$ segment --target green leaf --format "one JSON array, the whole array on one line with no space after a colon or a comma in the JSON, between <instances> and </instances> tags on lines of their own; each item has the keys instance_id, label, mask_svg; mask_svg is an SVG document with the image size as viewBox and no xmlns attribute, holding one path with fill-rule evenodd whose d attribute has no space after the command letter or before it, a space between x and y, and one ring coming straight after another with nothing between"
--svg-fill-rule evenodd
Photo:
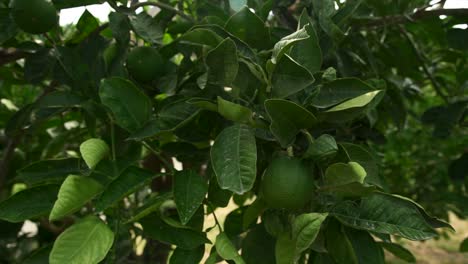
<instances>
[{"instance_id":1,"label":"green leaf","mask_svg":"<svg viewBox=\"0 0 468 264\"><path fill-rule=\"evenodd\" d=\"M54 204L59 187L58 185L43 185L26 189L15 194L0 203L0 219L11 222L20 222L38 217L49 213Z\"/></svg>"},{"instance_id":2,"label":"green leaf","mask_svg":"<svg viewBox=\"0 0 468 264\"><path fill-rule=\"evenodd\" d=\"M20 263L24 264L38 264L49 263L49 256L52 249L53 244L49 244L47 245L35 250L29 255Z\"/></svg>"},{"instance_id":3,"label":"green leaf","mask_svg":"<svg viewBox=\"0 0 468 264\"><path fill-rule=\"evenodd\" d=\"M144 204L135 210L132 217L126 221L125 220L125 224L131 223L137 221L142 218L158 210L164 202L168 201L172 196L172 193L164 193L162 194L153 196L146 200Z\"/></svg>"},{"instance_id":4,"label":"green leaf","mask_svg":"<svg viewBox=\"0 0 468 264\"><path fill-rule=\"evenodd\" d=\"M208 192L208 200L214 205L218 207L226 207L229 203L230 200L232 196L232 192L225 190L221 189L217 181L217 179L215 175L214 174L210 180ZM211 169L211 164L210 167Z\"/></svg>"},{"instance_id":5,"label":"green leaf","mask_svg":"<svg viewBox=\"0 0 468 264\"><path fill-rule=\"evenodd\" d=\"M75 212L80 209L88 202L92 199L103 190L103 186L93 179L89 177L73 175L69 175L62 184L59 191L57 199L50 214L49 218L51 221L58 220L66 216Z\"/></svg>"},{"instance_id":6,"label":"green leaf","mask_svg":"<svg viewBox=\"0 0 468 264\"><path fill-rule=\"evenodd\" d=\"M391 253L395 256L407 262L412 263L416 263L416 259L412 253L407 249L400 245L395 243L379 242L378 244L382 247L387 251Z\"/></svg>"},{"instance_id":7,"label":"green leaf","mask_svg":"<svg viewBox=\"0 0 468 264\"><path fill-rule=\"evenodd\" d=\"M227 119L232 121L241 123L252 124L253 122L252 115L253 117L253 112L248 108L238 104L233 103L229 101L225 100L221 97L218 96L217 100L218 102L218 111L221 115Z\"/></svg>"},{"instance_id":8,"label":"green leaf","mask_svg":"<svg viewBox=\"0 0 468 264\"><path fill-rule=\"evenodd\" d=\"M292 59L289 55L284 55L272 72L271 80L272 90L272 95L277 98L283 98L287 97L304 89L313 83L314 79L310 72L305 68Z\"/></svg>"},{"instance_id":9,"label":"green leaf","mask_svg":"<svg viewBox=\"0 0 468 264\"><path fill-rule=\"evenodd\" d=\"M293 239L291 237L289 233L285 232L283 232L278 236L275 247L275 254L276 264L290 264L294 263L295 259L295 250L296 246Z\"/></svg>"},{"instance_id":10,"label":"green leaf","mask_svg":"<svg viewBox=\"0 0 468 264\"><path fill-rule=\"evenodd\" d=\"M367 174L365 170L359 163L353 162L346 163L336 163L331 165L326 169L325 176L325 184L329 186L336 186L343 185L355 182L361 183L362 184Z\"/></svg>"},{"instance_id":11,"label":"green leaf","mask_svg":"<svg viewBox=\"0 0 468 264\"><path fill-rule=\"evenodd\" d=\"M81 42L86 38L99 27L99 21L87 10L85 10L81 16L76 26L77 30L77 31L69 41L66 42L73 44L77 44Z\"/></svg>"},{"instance_id":12,"label":"green leaf","mask_svg":"<svg viewBox=\"0 0 468 264\"><path fill-rule=\"evenodd\" d=\"M244 125L234 125L223 130L216 139L211 149L211 158L213 169L217 177L221 189L226 189L238 194L242 194L250 190L253 186L256 176L256 166L257 156L256 143L254 133L250 128Z\"/></svg>"},{"instance_id":13,"label":"green leaf","mask_svg":"<svg viewBox=\"0 0 468 264\"><path fill-rule=\"evenodd\" d=\"M375 91L369 92L354 98L346 101L332 108L327 110L326 112L333 112L346 110L352 108L364 107L377 97L379 96L383 96L383 90L377 90Z\"/></svg>"},{"instance_id":14,"label":"green leaf","mask_svg":"<svg viewBox=\"0 0 468 264\"><path fill-rule=\"evenodd\" d=\"M275 258L274 254L272 254L275 250L275 239L267 233L263 225L256 225L255 227L251 228L245 237L242 242L242 256L246 263L264 264L268 264L275 263Z\"/></svg>"},{"instance_id":15,"label":"green leaf","mask_svg":"<svg viewBox=\"0 0 468 264\"><path fill-rule=\"evenodd\" d=\"M146 170L133 166L128 168L123 172L114 180L107 186L101 195L96 203L96 211L103 211L109 207L113 205L125 197L129 195L134 192L152 179L159 175Z\"/></svg>"},{"instance_id":16,"label":"green leaf","mask_svg":"<svg viewBox=\"0 0 468 264\"><path fill-rule=\"evenodd\" d=\"M182 127L187 124L192 120L200 113L200 109L196 106L187 102L187 100L183 99L169 103L162 108L158 114L158 118L150 120L147 124L140 129L131 134L130 139L139 140L160 135L167 132L170 132Z\"/></svg>"},{"instance_id":17,"label":"green leaf","mask_svg":"<svg viewBox=\"0 0 468 264\"><path fill-rule=\"evenodd\" d=\"M304 158L311 158L316 161L320 161L330 157L333 157L338 151L338 147L336 142L333 136L327 134L323 134L312 142L309 146L305 154L304 153Z\"/></svg>"},{"instance_id":18,"label":"green leaf","mask_svg":"<svg viewBox=\"0 0 468 264\"><path fill-rule=\"evenodd\" d=\"M94 138L92 138L87 140L80 145L80 152L85 162L88 166L90 169L94 169L97 164L104 158L109 154L110 150L106 142L100 139Z\"/></svg>"},{"instance_id":19,"label":"green leaf","mask_svg":"<svg viewBox=\"0 0 468 264\"><path fill-rule=\"evenodd\" d=\"M312 26L306 24L305 28L309 37L309 38L299 41L293 44L288 54L295 61L306 69L312 74L320 71L322 62L322 54L319 43L317 35L314 30Z\"/></svg>"},{"instance_id":20,"label":"green leaf","mask_svg":"<svg viewBox=\"0 0 468 264\"><path fill-rule=\"evenodd\" d=\"M243 215L242 224L242 226L243 230L247 230L252 224L257 222L258 218L266 208L266 206L263 200L259 198L257 198L253 203L248 206Z\"/></svg>"},{"instance_id":21,"label":"green leaf","mask_svg":"<svg viewBox=\"0 0 468 264\"><path fill-rule=\"evenodd\" d=\"M353 248L358 261L358 263L362 263L385 264L385 259L383 251L379 244L375 242L373 237L366 231L358 230L349 228L345 228L345 232L346 236L350 241Z\"/></svg>"},{"instance_id":22,"label":"green leaf","mask_svg":"<svg viewBox=\"0 0 468 264\"><path fill-rule=\"evenodd\" d=\"M206 237L205 233L200 232L187 228L180 228L174 227L164 222L155 212L139 220L140 223L143 227L144 233L150 237L157 240L171 244L175 245L178 247L189 250L194 249L206 243L211 243Z\"/></svg>"},{"instance_id":23,"label":"green leaf","mask_svg":"<svg viewBox=\"0 0 468 264\"><path fill-rule=\"evenodd\" d=\"M211 30L202 28L195 28L187 32L178 39L179 43L188 45L203 46L211 47L213 48L218 46L223 40L221 37Z\"/></svg>"},{"instance_id":24,"label":"green leaf","mask_svg":"<svg viewBox=\"0 0 468 264\"><path fill-rule=\"evenodd\" d=\"M279 41L274 46L271 60L273 64L278 64L279 60L280 61L284 54L287 54L291 47L292 46L299 42L306 40L310 38L309 34L307 32L306 28L301 28L301 29L291 34L284 37Z\"/></svg>"},{"instance_id":25,"label":"green leaf","mask_svg":"<svg viewBox=\"0 0 468 264\"><path fill-rule=\"evenodd\" d=\"M171 257L169 261L169 264L187 264L200 263L204 255L205 248L206 247L202 246L192 250L188 250L180 248L176 248L173 252Z\"/></svg>"},{"instance_id":26,"label":"green leaf","mask_svg":"<svg viewBox=\"0 0 468 264\"><path fill-rule=\"evenodd\" d=\"M280 143L284 147L291 144L297 134L302 129L312 128L316 124L317 120L313 114L301 106L291 101L279 99L270 99L265 101L265 108L271 120L270 130Z\"/></svg>"},{"instance_id":27,"label":"green leaf","mask_svg":"<svg viewBox=\"0 0 468 264\"><path fill-rule=\"evenodd\" d=\"M35 185L45 183L54 183L63 181L69 174L79 174L81 170L81 165L80 167L81 160L77 158L67 158L65 159L42 160L31 164L17 171L17 176L15 180L26 183L28 185Z\"/></svg>"},{"instance_id":28,"label":"green leaf","mask_svg":"<svg viewBox=\"0 0 468 264\"><path fill-rule=\"evenodd\" d=\"M245 263L241 256L238 254L237 250L234 246L231 241L225 233L221 233L217 235L215 244L216 250L219 256L226 260L232 260L237 264L245 264Z\"/></svg>"},{"instance_id":29,"label":"green leaf","mask_svg":"<svg viewBox=\"0 0 468 264\"><path fill-rule=\"evenodd\" d=\"M353 182L341 185L324 186L317 190L320 192L324 192L331 193L338 196L345 197L361 197L369 195L377 190L378 189L374 186L369 186L365 184L363 184L359 182Z\"/></svg>"},{"instance_id":30,"label":"green leaf","mask_svg":"<svg viewBox=\"0 0 468 264\"><path fill-rule=\"evenodd\" d=\"M382 188L382 181L379 176L379 169L376 157L370 153L367 149L359 145L348 143L341 143L340 146L342 146L348 158L348 161L353 161L359 163L365 170L367 174L364 180L364 182L378 186Z\"/></svg>"},{"instance_id":31,"label":"green leaf","mask_svg":"<svg viewBox=\"0 0 468 264\"><path fill-rule=\"evenodd\" d=\"M38 107L42 108L59 107L76 107L82 105L80 104L84 102L84 99L80 96L74 93L67 91L56 91L45 95L38 100Z\"/></svg>"},{"instance_id":32,"label":"green leaf","mask_svg":"<svg viewBox=\"0 0 468 264\"><path fill-rule=\"evenodd\" d=\"M130 18L130 22L133 29L136 34L147 42L160 44L162 41L164 32L159 24L158 19L152 17L145 12L142 12L137 15Z\"/></svg>"},{"instance_id":33,"label":"green leaf","mask_svg":"<svg viewBox=\"0 0 468 264\"><path fill-rule=\"evenodd\" d=\"M325 232L326 243L328 252L337 264L358 264L358 260L351 243L347 236L343 231L340 223L333 219L329 221Z\"/></svg>"},{"instance_id":34,"label":"green leaf","mask_svg":"<svg viewBox=\"0 0 468 264\"><path fill-rule=\"evenodd\" d=\"M292 233L293 239L295 243L295 262L299 259L300 255L310 247L316 238L320 230L322 223L324 222L328 215L327 213L308 213L297 216L292 224Z\"/></svg>"},{"instance_id":35,"label":"green leaf","mask_svg":"<svg viewBox=\"0 0 468 264\"><path fill-rule=\"evenodd\" d=\"M390 195L382 193L375 193L371 195L364 197L361 202L360 206L356 206L346 203L336 207L330 214L335 216L338 220L344 224L357 229L366 230L373 232L400 236L412 240L426 240L437 236L437 232L427 223L414 204L403 199Z\"/></svg>"},{"instance_id":36,"label":"green leaf","mask_svg":"<svg viewBox=\"0 0 468 264\"><path fill-rule=\"evenodd\" d=\"M207 55L205 60L208 67L208 82L224 86L230 86L234 80L237 74L238 68L238 60L237 55L236 44L230 38L226 38L215 48L210 51Z\"/></svg>"},{"instance_id":37,"label":"green leaf","mask_svg":"<svg viewBox=\"0 0 468 264\"><path fill-rule=\"evenodd\" d=\"M270 36L269 31L262 20L254 13L247 7L243 7L240 11L231 16L227 22L226 21L225 30L226 30L241 40L245 42L250 46L257 49L267 49L270 45Z\"/></svg>"},{"instance_id":38,"label":"green leaf","mask_svg":"<svg viewBox=\"0 0 468 264\"><path fill-rule=\"evenodd\" d=\"M151 117L152 107L150 99L138 88L133 83L128 80L116 77L112 77L102 81L100 86L99 93L102 103L111 110L117 124L128 131L134 131L142 127L149 119Z\"/></svg>"},{"instance_id":39,"label":"green leaf","mask_svg":"<svg viewBox=\"0 0 468 264\"><path fill-rule=\"evenodd\" d=\"M191 170L186 170L178 172L174 175L173 191L174 195L174 200L176 204L180 219L183 225L187 224L193 215L198 209L202 203L206 195L208 190L208 186L205 180L199 175L195 172Z\"/></svg>"},{"instance_id":40,"label":"green leaf","mask_svg":"<svg viewBox=\"0 0 468 264\"><path fill-rule=\"evenodd\" d=\"M114 234L105 223L102 222L99 218L92 216L84 219L73 225L67 229L59 236L55 242L49 258L50 264L61 264L65 263L74 264L81 264L83 263L96 264L102 261L106 256L114 241Z\"/></svg>"},{"instance_id":41,"label":"green leaf","mask_svg":"<svg viewBox=\"0 0 468 264\"><path fill-rule=\"evenodd\" d=\"M321 88L319 93L312 101L312 105L319 108L325 108L333 106L342 102L349 99L354 98L367 93L375 90L365 83L358 79L354 78L342 78L324 84Z\"/></svg>"}]
</instances>

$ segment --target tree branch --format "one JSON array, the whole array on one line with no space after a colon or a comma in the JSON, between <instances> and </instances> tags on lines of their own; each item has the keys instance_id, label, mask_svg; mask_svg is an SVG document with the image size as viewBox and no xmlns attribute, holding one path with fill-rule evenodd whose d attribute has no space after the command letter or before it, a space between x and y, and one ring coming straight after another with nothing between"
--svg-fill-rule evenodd
<instances>
[{"instance_id":1,"label":"tree branch","mask_svg":"<svg viewBox=\"0 0 468 264\"><path fill-rule=\"evenodd\" d=\"M452 9L445 9L442 8L438 9L429 10L421 9L417 11L412 14L404 15L399 15L383 17L379 17L362 19L356 19L355 22L357 26L366 27L376 27L389 25L407 23L405 22L412 21L422 19L429 17L440 16L440 15L465 17L468 16L468 8Z\"/></svg>"},{"instance_id":2,"label":"tree branch","mask_svg":"<svg viewBox=\"0 0 468 264\"><path fill-rule=\"evenodd\" d=\"M405 38L409 43L411 47L423 69L423 70L427 77L431 82L437 95L439 96L447 103L449 102L448 97L443 93L441 88L435 78L432 74L428 68L420 51L420 50L410 34L408 33L404 27L400 25L400 30Z\"/></svg>"}]
</instances>

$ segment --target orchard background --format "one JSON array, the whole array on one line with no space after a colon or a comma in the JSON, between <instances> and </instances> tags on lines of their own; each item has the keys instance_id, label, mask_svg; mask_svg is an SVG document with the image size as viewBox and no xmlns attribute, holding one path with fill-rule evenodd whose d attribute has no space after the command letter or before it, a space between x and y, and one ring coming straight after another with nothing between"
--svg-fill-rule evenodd
<instances>
[{"instance_id":1,"label":"orchard background","mask_svg":"<svg viewBox=\"0 0 468 264\"><path fill-rule=\"evenodd\" d=\"M383 0L334 1L330 0L181 0L177 1L23 0L0 0L0 263L270 263L466 263L467 258L468 116L468 5L467 1ZM76 21L66 14L89 5Z\"/></svg>"}]
</instances>

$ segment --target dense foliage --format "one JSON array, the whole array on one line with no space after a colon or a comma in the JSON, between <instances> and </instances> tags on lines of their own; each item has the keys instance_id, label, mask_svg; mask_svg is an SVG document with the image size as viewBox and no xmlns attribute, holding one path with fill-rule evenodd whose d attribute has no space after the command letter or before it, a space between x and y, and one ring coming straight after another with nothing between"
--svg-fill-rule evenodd
<instances>
[{"instance_id":1,"label":"dense foliage","mask_svg":"<svg viewBox=\"0 0 468 264\"><path fill-rule=\"evenodd\" d=\"M105 2L98 0L0 0L0 154L0 263L194 263L215 263L224 259L230 263L385 263L384 250L410 262L415 258L394 240L394 236L412 240L425 240L437 237L444 230L453 229L445 220L449 210L464 218L467 214L468 167L467 94L468 89L467 38L467 10L442 8L445 1L408 0L396 1L358 0L339 1L327 0L252 0L106 1L113 9L107 22L101 22L86 10L75 26L59 27L56 10ZM21 232L23 224L34 222L39 232L30 234ZM224 221L219 221L216 208L233 208ZM206 233L216 234L210 241Z\"/></svg>"}]
</instances>

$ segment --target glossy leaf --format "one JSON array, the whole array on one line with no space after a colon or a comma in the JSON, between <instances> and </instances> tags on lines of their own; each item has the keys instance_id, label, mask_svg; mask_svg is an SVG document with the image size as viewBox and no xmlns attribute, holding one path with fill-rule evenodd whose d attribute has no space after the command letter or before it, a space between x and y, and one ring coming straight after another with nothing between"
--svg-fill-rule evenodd
<instances>
[{"instance_id":1,"label":"glossy leaf","mask_svg":"<svg viewBox=\"0 0 468 264\"><path fill-rule=\"evenodd\" d=\"M314 79L310 72L305 68L292 59L289 55L284 55L276 67L275 67L271 77L272 95L276 98L283 98L287 97L304 89L313 83Z\"/></svg>"},{"instance_id":2,"label":"glossy leaf","mask_svg":"<svg viewBox=\"0 0 468 264\"><path fill-rule=\"evenodd\" d=\"M225 29L232 34L248 44L254 48L260 49L264 49L268 47L270 39L269 31L262 20L254 13L247 7L243 7L240 11L236 13L226 22Z\"/></svg>"},{"instance_id":3,"label":"glossy leaf","mask_svg":"<svg viewBox=\"0 0 468 264\"><path fill-rule=\"evenodd\" d=\"M365 106L371 102L372 100L378 96L382 96L383 91L382 90L379 90L375 91L369 92L344 102L327 110L326 112L333 112L346 110L352 108L364 107Z\"/></svg>"},{"instance_id":4,"label":"glossy leaf","mask_svg":"<svg viewBox=\"0 0 468 264\"><path fill-rule=\"evenodd\" d=\"M245 264L244 260L242 258L237 251L237 250L232 243L228 237L225 233L221 233L217 235L216 239L215 248L216 246L216 251L223 259L228 260L232 260L237 264Z\"/></svg>"},{"instance_id":5,"label":"glossy leaf","mask_svg":"<svg viewBox=\"0 0 468 264\"><path fill-rule=\"evenodd\" d=\"M118 202L120 200L134 192L152 179L159 175L155 174L150 171L146 170L136 167L132 166L127 169L121 173L118 177L107 185L105 189L101 195L96 203L96 211L102 211Z\"/></svg>"},{"instance_id":6,"label":"glossy leaf","mask_svg":"<svg viewBox=\"0 0 468 264\"><path fill-rule=\"evenodd\" d=\"M174 177L173 191L174 195L174 200L176 204L180 219L183 225L187 224L193 215L198 209L202 203L206 195L208 190L208 186L205 180L199 175L195 172L191 170L182 170L184 171L177 172Z\"/></svg>"},{"instance_id":7,"label":"glossy leaf","mask_svg":"<svg viewBox=\"0 0 468 264\"><path fill-rule=\"evenodd\" d=\"M43 183L51 183L60 182L64 180L69 174L78 174L81 170L81 165L80 167L81 160L76 158L68 158L64 159L42 160L31 164L17 171L17 175L16 180L23 182L29 185L35 185Z\"/></svg>"},{"instance_id":8,"label":"glossy leaf","mask_svg":"<svg viewBox=\"0 0 468 264\"><path fill-rule=\"evenodd\" d=\"M48 214L53 207L59 187L58 185L41 185L36 187L26 189L15 194L0 203L0 219L11 222L20 222Z\"/></svg>"},{"instance_id":9,"label":"glossy leaf","mask_svg":"<svg viewBox=\"0 0 468 264\"><path fill-rule=\"evenodd\" d=\"M325 108L333 106L346 100L354 98L373 91L374 89L365 83L355 78L344 78L342 79L338 79L334 81L326 83L322 86L319 93L312 101L312 105L319 108Z\"/></svg>"},{"instance_id":10,"label":"glossy leaf","mask_svg":"<svg viewBox=\"0 0 468 264\"><path fill-rule=\"evenodd\" d=\"M337 207L331 214L335 216L338 220L344 224L354 228L380 233L400 236L412 240L426 240L437 236L437 232L428 224L414 205L407 201L391 195L380 193L376 193L363 198L359 207L355 207L348 203Z\"/></svg>"},{"instance_id":11,"label":"glossy leaf","mask_svg":"<svg viewBox=\"0 0 468 264\"><path fill-rule=\"evenodd\" d=\"M235 125L224 129L220 134L219 134L214 143L211 150L211 162L219 184L222 189L226 189L234 192L238 194L242 194L250 190L253 186L256 176L256 167L257 155L255 138L253 132L249 127L242 125Z\"/></svg>"},{"instance_id":12,"label":"glossy leaf","mask_svg":"<svg viewBox=\"0 0 468 264\"><path fill-rule=\"evenodd\" d=\"M110 109L114 116L116 123L123 128L129 131L134 131L142 127L149 119L151 115L152 107L150 99L137 87L131 82L125 79L113 77L102 81L99 91L99 95L103 104Z\"/></svg>"},{"instance_id":13,"label":"glossy leaf","mask_svg":"<svg viewBox=\"0 0 468 264\"><path fill-rule=\"evenodd\" d=\"M349 228L345 228L345 232L344 232L351 243L353 249L358 261L358 263L362 264L366 263L385 264L385 257L382 249L379 244L375 242L373 237L368 232Z\"/></svg>"},{"instance_id":14,"label":"glossy leaf","mask_svg":"<svg viewBox=\"0 0 468 264\"><path fill-rule=\"evenodd\" d=\"M297 261L301 254L309 248L316 238L320 230L322 223L324 222L328 215L327 213L308 213L297 216L292 224L292 235L295 242L295 260Z\"/></svg>"},{"instance_id":15,"label":"glossy leaf","mask_svg":"<svg viewBox=\"0 0 468 264\"><path fill-rule=\"evenodd\" d=\"M109 154L110 150L108 146L104 141L100 139L93 138L87 140L80 145L80 152L83 159L90 169L94 169L97 164L104 158Z\"/></svg>"},{"instance_id":16,"label":"glossy leaf","mask_svg":"<svg viewBox=\"0 0 468 264\"><path fill-rule=\"evenodd\" d=\"M290 144L301 129L305 129L312 128L317 121L314 115L301 106L291 101L279 99L270 99L265 101L265 108L271 120L270 130L280 143L284 147Z\"/></svg>"},{"instance_id":17,"label":"glossy leaf","mask_svg":"<svg viewBox=\"0 0 468 264\"><path fill-rule=\"evenodd\" d=\"M322 62L322 54L317 35L312 26L306 24L305 29L310 38L299 41L292 46L288 54L290 55L292 59L309 71L312 74L316 72L320 71Z\"/></svg>"},{"instance_id":18,"label":"glossy leaf","mask_svg":"<svg viewBox=\"0 0 468 264\"><path fill-rule=\"evenodd\" d=\"M335 220L329 222L326 229L325 233L327 248L328 252L337 264L344 264L348 263L353 264L358 264L358 260L355 252L350 241L345 233L343 232L341 224Z\"/></svg>"},{"instance_id":19,"label":"glossy leaf","mask_svg":"<svg viewBox=\"0 0 468 264\"><path fill-rule=\"evenodd\" d=\"M301 29L291 34L284 37L274 45L272 56L271 60L273 64L277 64L283 56L289 49L291 46L301 41L307 40L310 36L307 32L306 28L301 28Z\"/></svg>"},{"instance_id":20,"label":"glossy leaf","mask_svg":"<svg viewBox=\"0 0 468 264\"><path fill-rule=\"evenodd\" d=\"M136 17L131 17L130 22L132 27L136 34L146 41L152 43L161 43L163 38L164 33L159 24L157 18L152 17L145 12L142 12L135 16Z\"/></svg>"},{"instance_id":21,"label":"glossy leaf","mask_svg":"<svg viewBox=\"0 0 468 264\"><path fill-rule=\"evenodd\" d=\"M101 184L89 177L73 175L69 175L62 184L59 191L57 199L50 214L49 219L53 221L54 220L58 220L64 217L77 211L78 210L103 190L103 186Z\"/></svg>"},{"instance_id":22,"label":"glossy leaf","mask_svg":"<svg viewBox=\"0 0 468 264\"><path fill-rule=\"evenodd\" d=\"M106 256L114 241L114 233L110 230L108 226L97 217L92 216L81 220L64 231L57 239L50 254L49 260L51 264L60 264L64 263L77 264L85 263L96 264L102 261Z\"/></svg>"}]
</instances>

